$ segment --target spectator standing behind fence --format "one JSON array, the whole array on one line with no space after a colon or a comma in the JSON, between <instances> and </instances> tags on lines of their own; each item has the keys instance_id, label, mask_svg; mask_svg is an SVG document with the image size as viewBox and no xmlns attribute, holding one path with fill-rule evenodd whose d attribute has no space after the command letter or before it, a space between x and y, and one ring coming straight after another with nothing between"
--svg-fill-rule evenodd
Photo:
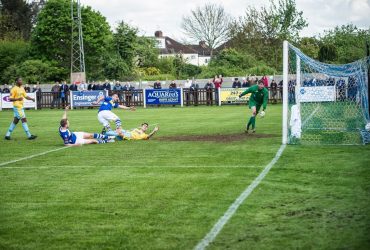
<instances>
[{"instance_id":1,"label":"spectator standing behind fence","mask_svg":"<svg viewBox=\"0 0 370 250\"><path fill-rule=\"evenodd\" d=\"M111 85L109 81L107 79L104 84L102 86L103 89L106 90L110 91L111 89Z\"/></svg>"},{"instance_id":2,"label":"spectator standing behind fence","mask_svg":"<svg viewBox=\"0 0 370 250\"><path fill-rule=\"evenodd\" d=\"M55 82L55 83L52 88L51 90L52 94L52 96L51 109L53 109L56 104L59 109L59 91L60 89L59 82Z\"/></svg>"},{"instance_id":3,"label":"spectator standing behind fence","mask_svg":"<svg viewBox=\"0 0 370 250\"><path fill-rule=\"evenodd\" d=\"M87 89L87 85L83 80L78 86L78 91L86 91Z\"/></svg>"},{"instance_id":4,"label":"spectator standing behind fence","mask_svg":"<svg viewBox=\"0 0 370 250\"><path fill-rule=\"evenodd\" d=\"M246 80L248 79L243 78L242 88L246 88L250 86L248 81Z\"/></svg>"},{"instance_id":5,"label":"spectator standing behind fence","mask_svg":"<svg viewBox=\"0 0 370 250\"><path fill-rule=\"evenodd\" d=\"M237 79L239 78L235 78L233 84L232 83L232 88L241 88L241 82Z\"/></svg>"},{"instance_id":6,"label":"spectator standing behind fence","mask_svg":"<svg viewBox=\"0 0 370 250\"><path fill-rule=\"evenodd\" d=\"M78 87L76 83L74 83L70 85L69 90L72 91L77 91L78 89Z\"/></svg>"},{"instance_id":7,"label":"spectator standing behind fence","mask_svg":"<svg viewBox=\"0 0 370 250\"><path fill-rule=\"evenodd\" d=\"M283 80L281 80L278 85L280 94L281 101L283 98Z\"/></svg>"},{"instance_id":8,"label":"spectator standing behind fence","mask_svg":"<svg viewBox=\"0 0 370 250\"><path fill-rule=\"evenodd\" d=\"M277 88L278 86L275 80L272 80L271 84L270 85L271 92L272 94L272 98L274 103L277 103Z\"/></svg>"},{"instance_id":9,"label":"spectator standing behind fence","mask_svg":"<svg viewBox=\"0 0 370 250\"><path fill-rule=\"evenodd\" d=\"M93 82L88 84L88 89L87 87L88 91L96 90L95 89L95 83Z\"/></svg>"},{"instance_id":10,"label":"spectator standing behind fence","mask_svg":"<svg viewBox=\"0 0 370 250\"><path fill-rule=\"evenodd\" d=\"M30 86L29 88L29 84L26 84L24 88L24 89L26 93L30 93L31 91Z\"/></svg>"},{"instance_id":11,"label":"spectator standing behind fence","mask_svg":"<svg viewBox=\"0 0 370 250\"><path fill-rule=\"evenodd\" d=\"M264 75L261 79L263 82L265 88L268 88L269 84L268 79L266 75Z\"/></svg>"},{"instance_id":12,"label":"spectator standing behind fence","mask_svg":"<svg viewBox=\"0 0 370 250\"><path fill-rule=\"evenodd\" d=\"M66 106L68 102L67 97L68 99L68 93L69 89L67 83L66 85L66 81L63 81L60 87L60 97L63 110Z\"/></svg>"},{"instance_id":13,"label":"spectator standing behind fence","mask_svg":"<svg viewBox=\"0 0 370 250\"><path fill-rule=\"evenodd\" d=\"M162 89L161 83L158 79L156 82L154 82L153 88L156 89Z\"/></svg>"},{"instance_id":14,"label":"spectator standing behind fence","mask_svg":"<svg viewBox=\"0 0 370 250\"><path fill-rule=\"evenodd\" d=\"M37 104L37 108L40 109L41 107L42 92L39 82L37 82L37 84L33 86L32 92L35 92L36 94Z\"/></svg>"},{"instance_id":15,"label":"spectator standing behind fence","mask_svg":"<svg viewBox=\"0 0 370 250\"><path fill-rule=\"evenodd\" d=\"M176 82L173 80L172 80L169 86L170 89L176 89L177 87Z\"/></svg>"},{"instance_id":16,"label":"spectator standing behind fence","mask_svg":"<svg viewBox=\"0 0 370 250\"><path fill-rule=\"evenodd\" d=\"M197 106L198 104L199 97L198 94L199 85L194 81L193 81L190 87L190 93L193 99L194 105Z\"/></svg>"},{"instance_id":17,"label":"spectator standing behind fence","mask_svg":"<svg viewBox=\"0 0 370 250\"><path fill-rule=\"evenodd\" d=\"M127 106L130 106L132 101L133 91L136 88L129 82L127 82L122 89L125 91L125 103L126 101L125 105Z\"/></svg>"},{"instance_id":18,"label":"spectator standing behind fence","mask_svg":"<svg viewBox=\"0 0 370 250\"><path fill-rule=\"evenodd\" d=\"M4 84L4 89L3 87L2 93L10 93L10 90L7 84Z\"/></svg>"},{"instance_id":19,"label":"spectator standing behind fence","mask_svg":"<svg viewBox=\"0 0 370 250\"><path fill-rule=\"evenodd\" d=\"M219 102L219 89L221 88L223 81L222 75L218 75L220 76L218 78L217 75L216 75L213 80L213 82L215 89L215 99L217 106Z\"/></svg>"},{"instance_id":20,"label":"spectator standing behind fence","mask_svg":"<svg viewBox=\"0 0 370 250\"><path fill-rule=\"evenodd\" d=\"M213 105L213 85L211 80L210 80L205 84L204 89L206 89L206 94L207 106L212 105Z\"/></svg>"}]
</instances>

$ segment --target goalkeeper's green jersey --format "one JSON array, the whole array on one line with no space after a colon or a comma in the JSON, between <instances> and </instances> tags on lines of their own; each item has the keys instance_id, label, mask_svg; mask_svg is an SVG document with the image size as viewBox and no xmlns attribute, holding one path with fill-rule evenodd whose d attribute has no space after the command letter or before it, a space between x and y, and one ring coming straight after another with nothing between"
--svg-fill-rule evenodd
<instances>
[{"instance_id":1,"label":"goalkeeper's green jersey","mask_svg":"<svg viewBox=\"0 0 370 250\"><path fill-rule=\"evenodd\" d=\"M263 105L263 109L267 109L266 108L268 100L268 91L265 87L260 90L259 91L258 85L255 85L249 88L240 95L243 96L249 93L251 93L251 95L249 101L250 102L254 102L258 105Z\"/></svg>"}]
</instances>

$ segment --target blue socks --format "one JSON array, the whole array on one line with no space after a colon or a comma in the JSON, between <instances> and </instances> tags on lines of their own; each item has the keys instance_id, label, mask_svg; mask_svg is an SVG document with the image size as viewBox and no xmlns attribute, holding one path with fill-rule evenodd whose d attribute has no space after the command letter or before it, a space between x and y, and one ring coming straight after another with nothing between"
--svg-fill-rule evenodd
<instances>
[{"instance_id":1,"label":"blue socks","mask_svg":"<svg viewBox=\"0 0 370 250\"><path fill-rule=\"evenodd\" d=\"M14 129L15 129L16 125L16 124L12 122L6 134L6 136L10 136Z\"/></svg>"},{"instance_id":2,"label":"blue socks","mask_svg":"<svg viewBox=\"0 0 370 250\"><path fill-rule=\"evenodd\" d=\"M31 132L30 134L28 126L26 122L22 123L22 126L24 130L27 135L27 137L31 137Z\"/></svg>"}]
</instances>

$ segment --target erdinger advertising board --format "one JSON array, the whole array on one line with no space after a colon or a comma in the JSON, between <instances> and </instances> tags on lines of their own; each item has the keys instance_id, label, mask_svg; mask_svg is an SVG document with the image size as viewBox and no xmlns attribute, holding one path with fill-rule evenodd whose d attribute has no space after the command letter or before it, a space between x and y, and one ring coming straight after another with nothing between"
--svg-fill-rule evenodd
<instances>
[{"instance_id":1,"label":"erdinger advertising board","mask_svg":"<svg viewBox=\"0 0 370 250\"><path fill-rule=\"evenodd\" d=\"M251 94L248 94L244 96L237 100L237 97L244 92L248 88L221 88L220 96L221 100L221 104L241 103L247 103Z\"/></svg>"},{"instance_id":2,"label":"erdinger advertising board","mask_svg":"<svg viewBox=\"0 0 370 250\"><path fill-rule=\"evenodd\" d=\"M4 94L0 94L1 98L0 105L0 110L4 108L5 109L9 109L13 108L13 102L9 100L10 96L10 93L2 93ZM28 96L35 99L35 102L31 101L33 100L28 100L24 98L24 108L32 108L37 109L37 104L36 93L27 93L27 97Z\"/></svg>"},{"instance_id":3,"label":"erdinger advertising board","mask_svg":"<svg viewBox=\"0 0 370 250\"><path fill-rule=\"evenodd\" d=\"M145 92L145 99L146 105L181 105L181 89L146 89Z\"/></svg>"},{"instance_id":4,"label":"erdinger advertising board","mask_svg":"<svg viewBox=\"0 0 370 250\"><path fill-rule=\"evenodd\" d=\"M71 107L71 108L76 107L89 107L96 106L91 103L95 102L101 96L107 96L107 92L104 90L100 90L102 91L72 91L70 95L71 101L70 99Z\"/></svg>"}]
</instances>

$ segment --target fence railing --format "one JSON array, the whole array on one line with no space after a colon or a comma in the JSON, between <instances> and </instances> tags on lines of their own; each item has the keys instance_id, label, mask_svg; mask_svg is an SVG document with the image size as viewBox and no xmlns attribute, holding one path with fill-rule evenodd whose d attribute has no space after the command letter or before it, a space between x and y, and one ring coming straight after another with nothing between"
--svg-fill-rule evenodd
<instances>
[{"instance_id":1,"label":"fence railing","mask_svg":"<svg viewBox=\"0 0 370 250\"><path fill-rule=\"evenodd\" d=\"M187 88L183 88L183 100L184 106L212 105L218 105L216 97L215 89L199 89L195 90ZM42 92L37 94L38 104L38 109L45 108L63 108L67 105L70 105L70 95L68 91L63 98L60 95L60 93L50 92ZM135 89L137 90L124 91L120 91L110 90L108 95L117 94L120 100L120 104L128 106L144 106L144 96L143 89ZM278 88L276 91L269 89L269 102L272 103L277 102L281 102L282 98L282 90Z\"/></svg>"}]
</instances>

